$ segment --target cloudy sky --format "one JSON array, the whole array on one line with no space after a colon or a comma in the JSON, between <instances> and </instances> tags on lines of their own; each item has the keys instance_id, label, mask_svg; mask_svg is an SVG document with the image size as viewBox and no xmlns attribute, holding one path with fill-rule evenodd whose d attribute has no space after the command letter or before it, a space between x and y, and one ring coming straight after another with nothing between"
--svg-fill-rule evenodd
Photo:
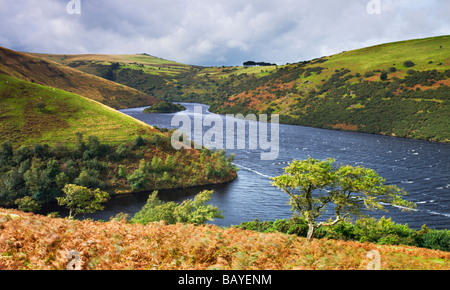
<instances>
[{"instance_id":1,"label":"cloudy sky","mask_svg":"<svg viewBox=\"0 0 450 290\"><path fill-rule=\"evenodd\" d=\"M145 53L184 63L200 65L240 65L246 60L263 61L280 64L291 63L382 43L410 39L450 34L450 1L446 0L146 0L73 0L68 10L69 0L0 0L0 46L21 51L66 54L91 53L120 54Z\"/></svg>"}]
</instances>

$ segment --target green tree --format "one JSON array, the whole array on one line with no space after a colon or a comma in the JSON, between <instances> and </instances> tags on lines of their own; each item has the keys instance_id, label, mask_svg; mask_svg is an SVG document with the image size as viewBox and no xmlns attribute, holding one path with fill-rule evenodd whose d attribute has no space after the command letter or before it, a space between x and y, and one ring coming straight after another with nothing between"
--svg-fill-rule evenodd
<instances>
[{"instance_id":1,"label":"green tree","mask_svg":"<svg viewBox=\"0 0 450 290\"><path fill-rule=\"evenodd\" d=\"M372 210L384 210L383 204L390 204L400 206L405 210L414 208L415 204L401 198L407 193L396 186L390 185L384 185L385 180L374 171L363 167L342 166L333 166L334 158L323 161L310 158L308 160L300 161L294 160L289 166L284 169L286 174L272 178L272 184L290 195L290 203L294 212L299 212L307 222L309 227L307 237L310 241L313 238L315 231L322 226L332 226L352 216L357 217L361 215L361 209L366 208ZM335 218L326 222L317 222L328 204L334 204L333 210Z\"/></svg>"},{"instance_id":2,"label":"green tree","mask_svg":"<svg viewBox=\"0 0 450 290\"><path fill-rule=\"evenodd\" d=\"M199 193L193 200L189 199L184 201L178 206L175 209L174 214L178 222L185 223L190 223L198 225L203 224L216 218L224 218L220 210L216 207L211 205L207 205L206 202L210 200L212 196L213 192L206 190Z\"/></svg>"},{"instance_id":3,"label":"green tree","mask_svg":"<svg viewBox=\"0 0 450 290\"><path fill-rule=\"evenodd\" d=\"M153 194L149 196L147 202L141 210L133 216L132 222L146 224L150 222L164 221L170 224L181 223L203 224L216 218L223 218L220 210L216 207L211 205L207 205L206 202L209 201L214 191L209 191L205 190L197 195L193 200L189 199L184 201L180 204L173 202L163 202L157 197L158 193L156 190Z\"/></svg>"},{"instance_id":4,"label":"green tree","mask_svg":"<svg viewBox=\"0 0 450 290\"><path fill-rule=\"evenodd\" d=\"M69 218L72 219L79 214L93 213L104 208L105 207L101 205L109 200L110 196L107 192L104 192L99 189L93 191L85 187L75 185L71 184L68 184L62 189L66 196L57 198L58 204L61 206L65 205L69 210Z\"/></svg>"},{"instance_id":5,"label":"green tree","mask_svg":"<svg viewBox=\"0 0 450 290\"><path fill-rule=\"evenodd\" d=\"M127 177L128 184L129 183L132 187L132 188L136 190L140 190L144 189L147 185L149 181L150 176L149 178L150 167L149 163L143 159L141 159L139 166L139 168L137 169Z\"/></svg>"},{"instance_id":6,"label":"green tree","mask_svg":"<svg viewBox=\"0 0 450 290\"><path fill-rule=\"evenodd\" d=\"M411 67L415 66L415 63L410 60L406 61L403 63L404 66L408 68Z\"/></svg>"},{"instance_id":7,"label":"green tree","mask_svg":"<svg viewBox=\"0 0 450 290\"><path fill-rule=\"evenodd\" d=\"M138 136L135 140L135 146L140 147L144 146L145 144L145 140L140 136Z\"/></svg>"}]
</instances>

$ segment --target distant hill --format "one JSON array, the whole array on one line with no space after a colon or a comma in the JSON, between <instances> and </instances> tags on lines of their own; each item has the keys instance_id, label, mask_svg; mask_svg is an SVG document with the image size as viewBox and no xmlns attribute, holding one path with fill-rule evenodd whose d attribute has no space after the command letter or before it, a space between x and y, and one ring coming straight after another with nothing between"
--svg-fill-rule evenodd
<instances>
[{"instance_id":1,"label":"distant hill","mask_svg":"<svg viewBox=\"0 0 450 290\"><path fill-rule=\"evenodd\" d=\"M285 123L316 127L347 130L445 142L450 142L450 36L442 36L380 45L347 52L331 56L281 67L269 75L243 82L240 91L228 94L219 101L211 102L213 112L228 113L247 111L252 112L276 113L281 114L281 121Z\"/></svg>"},{"instance_id":2,"label":"distant hill","mask_svg":"<svg viewBox=\"0 0 450 290\"><path fill-rule=\"evenodd\" d=\"M157 102L157 99L149 95L134 89L85 73L79 71L52 61L37 57L30 54L14 51L0 47L0 74L5 74L19 79L38 84L61 89L66 91L75 93L97 101L116 109L151 105Z\"/></svg>"}]
</instances>

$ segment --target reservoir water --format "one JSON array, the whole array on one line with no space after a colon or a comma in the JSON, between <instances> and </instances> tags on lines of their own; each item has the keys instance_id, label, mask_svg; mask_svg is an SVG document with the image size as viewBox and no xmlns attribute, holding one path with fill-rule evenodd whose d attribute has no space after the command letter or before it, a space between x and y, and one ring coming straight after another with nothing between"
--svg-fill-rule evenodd
<instances>
[{"instance_id":1,"label":"reservoir water","mask_svg":"<svg viewBox=\"0 0 450 290\"><path fill-rule=\"evenodd\" d=\"M410 212L403 212L399 209L391 206L386 206L387 212L366 212L367 215L377 218L384 216L392 218L396 223L407 224L411 227L418 229L424 224L431 228L440 229L450 229L450 145L391 137L351 132L329 130L279 124L280 149L277 160L261 160L260 156L261 150L227 150L227 153L235 153L235 165L239 167L238 178L230 183L213 187L214 193L210 203L216 205L223 211L224 219L217 219L212 223L222 226L235 225L256 219L263 220L273 220L292 217L292 213L288 204L288 196L270 184L270 177L281 175L285 166L294 159L301 160L310 157L318 159L334 158L339 163L365 167L373 169L386 179L386 183L393 184L405 189L408 194L405 198L417 203L417 209ZM134 214L144 205L149 193L115 198L106 206L105 210L89 217L108 220L110 216L120 212ZM142 114L143 108L131 108L120 111L148 124L164 128L175 128L170 124L174 114ZM180 201L185 198L191 198L201 189L192 189L166 192L160 192L165 200ZM194 119L194 106L202 106L203 116L210 114L207 105L182 103L187 109L187 114ZM323 219L331 217L325 213Z\"/></svg>"}]
</instances>

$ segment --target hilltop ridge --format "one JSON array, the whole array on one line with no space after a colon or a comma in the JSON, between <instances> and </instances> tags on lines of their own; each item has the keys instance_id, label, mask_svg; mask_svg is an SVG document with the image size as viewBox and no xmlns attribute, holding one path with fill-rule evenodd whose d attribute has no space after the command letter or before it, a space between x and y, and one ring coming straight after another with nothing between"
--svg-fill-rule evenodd
<instances>
[{"instance_id":1,"label":"hilltop ridge","mask_svg":"<svg viewBox=\"0 0 450 290\"><path fill-rule=\"evenodd\" d=\"M55 62L34 56L30 54L10 50L6 48L0 47L0 73L29 82L56 88L81 95L94 100L98 101L115 109L121 109L136 106L147 106L156 103L158 100L152 96L139 91L93 75L82 72Z\"/></svg>"}]
</instances>

